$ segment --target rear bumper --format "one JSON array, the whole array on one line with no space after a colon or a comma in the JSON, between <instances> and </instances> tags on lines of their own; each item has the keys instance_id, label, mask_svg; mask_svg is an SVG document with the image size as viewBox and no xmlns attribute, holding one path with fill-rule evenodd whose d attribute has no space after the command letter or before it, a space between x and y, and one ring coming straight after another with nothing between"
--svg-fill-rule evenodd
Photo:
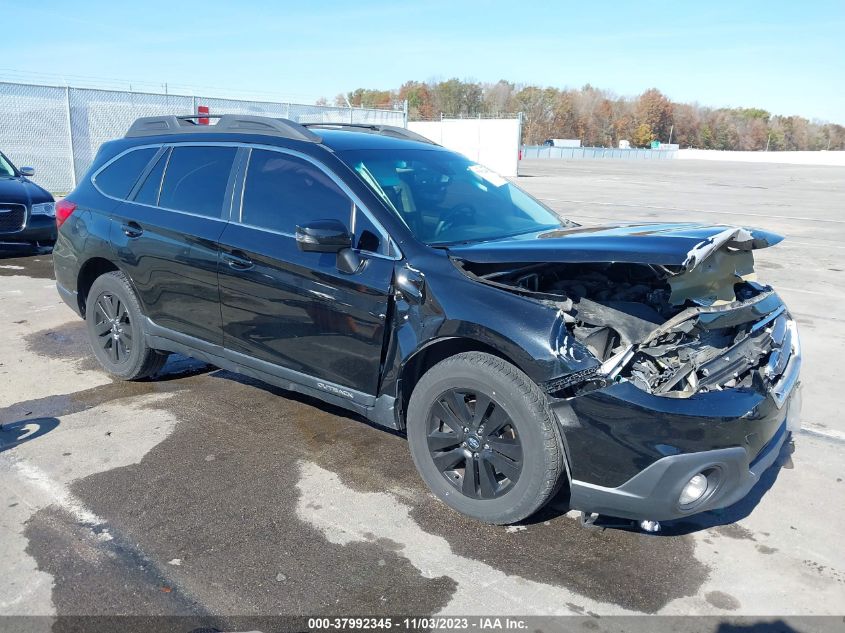
<instances>
[{"instance_id":1,"label":"rear bumper","mask_svg":"<svg viewBox=\"0 0 845 633\"><path fill-rule=\"evenodd\" d=\"M68 289L59 283L56 284L58 293L64 302L76 312L80 316L82 316L80 309L77 292Z\"/></svg>"}]
</instances>

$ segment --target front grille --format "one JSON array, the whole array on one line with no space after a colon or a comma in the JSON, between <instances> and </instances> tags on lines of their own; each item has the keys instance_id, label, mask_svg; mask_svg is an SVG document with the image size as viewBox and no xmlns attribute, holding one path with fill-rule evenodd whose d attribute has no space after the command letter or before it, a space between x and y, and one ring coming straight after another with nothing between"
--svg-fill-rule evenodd
<instances>
[{"instance_id":1,"label":"front grille","mask_svg":"<svg viewBox=\"0 0 845 633\"><path fill-rule=\"evenodd\" d=\"M593 379L599 376L600 366L595 366L589 368L568 374L562 377L551 380L545 383L543 387L546 393L552 394L567 388Z\"/></svg>"},{"instance_id":2,"label":"front grille","mask_svg":"<svg viewBox=\"0 0 845 633\"><path fill-rule=\"evenodd\" d=\"M24 227L26 218L26 209L25 205L12 203L6 203L0 202L0 234L5 233L13 233L21 231Z\"/></svg>"}]
</instances>

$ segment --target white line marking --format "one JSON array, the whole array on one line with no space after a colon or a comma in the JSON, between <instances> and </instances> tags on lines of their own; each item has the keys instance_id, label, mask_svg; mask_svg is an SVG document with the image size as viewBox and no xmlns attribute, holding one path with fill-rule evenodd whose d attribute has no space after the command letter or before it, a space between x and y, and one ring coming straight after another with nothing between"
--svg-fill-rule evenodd
<instances>
[{"instance_id":1,"label":"white line marking","mask_svg":"<svg viewBox=\"0 0 845 633\"><path fill-rule=\"evenodd\" d=\"M830 296L830 292L821 292L803 289L792 288L783 286L778 286L777 289L779 291L784 291L801 293L822 296Z\"/></svg>"},{"instance_id":2,"label":"white line marking","mask_svg":"<svg viewBox=\"0 0 845 633\"><path fill-rule=\"evenodd\" d=\"M23 477L46 493L54 503L72 515L79 523L93 527L104 524L105 520L88 510L80 500L72 494L63 486L49 477L44 471L28 462L16 462L13 466Z\"/></svg>"},{"instance_id":3,"label":"white line marking","mask_svg":"<svg viewBox=\"0 0 845 633\"><path fill-rule=\"evenodd\" d=\"M844 432L833 429L822 428L814 425L805 425L800 429L800 433L816 436L840 442L845 442L845 434Z\"/></svg>"}]
</instances>

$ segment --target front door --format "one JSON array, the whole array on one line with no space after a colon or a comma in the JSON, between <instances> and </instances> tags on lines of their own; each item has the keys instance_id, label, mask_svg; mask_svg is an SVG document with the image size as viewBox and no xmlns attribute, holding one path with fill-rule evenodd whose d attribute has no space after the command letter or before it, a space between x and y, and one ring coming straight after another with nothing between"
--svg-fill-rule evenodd
<instances>
[{"instance_id":1,"label":"front door","mask_svg":"<svg viewBox=\"0 0 845 633\"><path fill-rule=\"evenodd\" d=\"M364 262L357 272L349 274L338 271L336 254L299 251L295 238L296 226L320 219L336 219L351 227L354 203L339 182L324 169L303 156L273 150L253 149L248 160L239 222L233 219L220 236L219 278L225 348L248 361L250 357L373 396L377 389L394 261L378 253L380 246L368 230L365 242L370 251L358 251ZM323 385L330 392L335 387Z\"/></svg>"}]
</instances>

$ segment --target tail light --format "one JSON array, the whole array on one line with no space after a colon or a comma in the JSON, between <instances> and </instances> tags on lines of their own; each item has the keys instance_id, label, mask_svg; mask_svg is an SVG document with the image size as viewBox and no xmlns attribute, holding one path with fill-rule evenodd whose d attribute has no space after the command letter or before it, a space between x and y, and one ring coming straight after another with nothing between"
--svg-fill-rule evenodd
<instances>
[{"instance_id":1,"label":"tail light","mask_svg":"<svg viewBox=\"0 0 845 633\"><path fill-rule=\"evenodd\" d=\"M55 215L57 227L61 227L62 225L72 213L76 210L77 206L76 204L66 199L62 199L56 203L55 210Z\"/></svg>"}]
</instances>

